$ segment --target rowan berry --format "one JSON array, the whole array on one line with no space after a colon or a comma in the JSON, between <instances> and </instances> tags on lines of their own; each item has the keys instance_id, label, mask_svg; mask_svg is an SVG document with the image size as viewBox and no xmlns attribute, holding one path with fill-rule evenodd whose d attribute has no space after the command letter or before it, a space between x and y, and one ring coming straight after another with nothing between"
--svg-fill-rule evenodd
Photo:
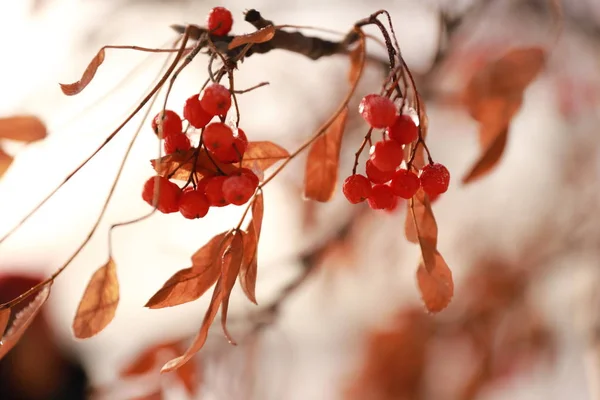
<instances>
[{"instance_id":1,"label":"rowan berry","mask_svg":"<svg viewBox=\"0 0 600 400\"><path fill-rule=\"evenodd\" d=\"M390 206L386 208L385 209L386 212L392 213L398 208L399 202L399 198L397 197L393 197L393 200Z\"/></svg>"},{"instance_id":2,"label":"rowan berry","mask_svg":"<svg viewBox=\"0 0 600 400\"><path fill-rule=\"evenodd\" d=\"M203 109L208 113L214 115L226 115L231 105L231 93L226 87L218 83L214 83L204 89L200 96L200 103Z\"/></svg>"},{"instance_id":3,"label":"rowan berry","mask_svg":"<svg viewBox=\"0 0 600 400\"><path fill-rule=\"evenodd\" d=\"M450 178L450 174L447 168L443 165L439 163L427 164L422 170L420 176L421 186L425 192L430 196L438 195L446 192L449 186Z\"/></svg>"},{"instance_id":4,"label":"rowan berry","mask_svg":"<svg viewBox=\"0 0 600 400\"><path fill-rule=\"evenodd\" d=\"M166 214L176 212L179 210L179 201L181 194L181 190L176 184L161 176L150 177L145 183L142 192L142 199L152 206L154 206L154 197L155 185L158 180L158 194L156 204L156 208L161 212Z\"/></svg>"},{"instance_id":5,"label":"rowan berry","mask_svg":"<svg viewBox=\"0 0 600 400\"><path fill-rule=\"evenodd\" d=\"M391 189L388 185L382 184L377 184L372 187L371 194L368 199L368 203L371 208L375 210L384 209L388 209L393 207L394 203L395 197Z\"/></svg>"},{"instance_id":6,"label":"rowan berry","mask_svg":"<svg viewBox=\"0 0 600 400\"><path fill-rule=\"evenodd\" d=\"M376 184L382 184L387 182L391 180L394 174L394 171L382 171L375 166L371 160L366 160L366 174L370 181Z\"/></svg>"},{"instance_id":7,"label":"rowan berry","mask_svg":"<svg viewBox=\"0 0 600 400\"><path fill-rule=\"evenodd\" d=\"M233 18L231 12L227 9L223 7L214 7L209 13L207 19L207 27L211 34L219 36L227 35L230 31L232 27L233 23Z\"/></svg>"},{"instance_id":8,"label":"rowan berry","mask_svg":"<svg viewBox=\"0 0 600 400\"><path fill-rule=\"evenodd\" d=\"M177 151L181 151L183 152L188 150L192 147L189 138L183 133L178 134L172 135L166 137L164 142L164 146L165 154L171 154Z\"/></svg>"},{"instance_id":9,"label":"rowan berry","mask_svg":"<svg viewBox=\"0 0 600 400\"><path fill-rule=\"evenodd\" d=\"M373 147L371 152L370 159L376 168L382 171L394 171L401 163L404 157L402 146L396 142L391 140L385 140L376 143Z\"/></svg>"},{"instance_id":10,"label":"rowan berry","mask_svg":"<svg viewBox=\"0 0 600 400\"><path fill-rule=\"evenodd\" d=\"M184 217L188 219L192 219L203 218L208 212L210 206L208 200L203 192L199 190L195 190L190 188L192 190L186 190L182 193L179 204L179 211Z\"/></svg>"},{"instance_id":11,"label":"rowan berry","mask_svg":"<svg viewBox=\"0 0 600 400\"><path fill-rule=\"evenodd\" d=\"M199 129L205 127L210 121L214 116L207 112L202 108L198 95L193 95L187 99L184 105L183 114L184 118L195 128Z\"/></svg>"},{"instance_id":12,"label":"rowan berry","mask_svg":"<svg viewBox=\"0 0 600 400\"><path fill-rule=\"evenodd\" d=\"M389 185L395 195L400 197L404 199L409 199L413 197L419 189L420 185L420 180L418 176L413 172L406 169L400 169L395 172L393 177Z\"/></svg>"},{"instance_id":13,"label":"rowan berry","mask_svg":"<svg viewBox=\"0 0 600 400\"><path fill-rule=\"evenodd\" d=\"M234 133L233 142L232 146L228 148L220 148L215 151L215 156L220 162L229 164L239 162L241 161L246 150L248 145L248 140L243 130L238 128L236 133Z\"/></svg>"},{"instance_id":14,"label":"rowan berry","mask_svg":"<svg viewBox=\"0 0 600 400\"><path fill-rule=\"evenodd\" d=\"M371 183L368 178L359 174L355 174L348 177L344 182L342 189L343 193L347 199L351 204L357 204L367 199L371 194L372 189L371 187Z\"/></svg>"},{"instance_id":15,"label":"rowan berry","mask_svg":"<svg viewBox=\"0 0 600 400\"><path fill-rule=\"evenodd\" d=\"M235 175L227 178L224 182L222 188L224 197L227 202L236 205L242 205L248 202L248 201L253 195L256 188L251 179L244 175Z\"/></svg>"},{"instance_id":16,"label":"rowan berry","mask_svg":"<svg viewBox=\"0 0 600 400\"><path fill-rule=\"evenodd\" d=\"M211 206L224 207L230 203L225 199L223 191L223 183L229 178L226 176L215 176L213 177L207 178L204 187L204 192L208 201Z\"/></svg>"},{"instance_id":17,"label":"rowan berry","mask_svg":"<svg viewBox=\"0 0 600 400\"><path fill-rule=\"evenodd\" d=\"M161 118L162 120L162 139L172 135L179 134L182 132L182 121L179 115L175 112L171 110L165 110L163 119L163 111L160 112L153 118L151 123L153 131L158 135L160 130L158 130L161 125Z\"/></svg>"},{"instance_id":18,"label":"rowan berry","mask_svg":"<svg viewBox=\"0 0 600 400\"><path fill-rule=\"evenodd\" d=\"M393 125L397 117L395 104L389 98L374 94L369 94L362 99L359 105L359 112L363 118L371 127L379 129Z\"/></svg>"},{"instance_id":19,"label":"rowan berry","mask_svg":"<svg viewBox=\"0 0 600 400\"><path fill-rule=\"evenodd\" d=\"M236 175L245 176L251 180L254 191L258 186L260 182L259 178L253 171L247 168L240 168L234 172L233 175Z\"/></svg>"},{"instance_id":20,"label":"rowan berry","mask_svg":"<svg viewBox=\"0 0 600 400\"><path fill-rule=\"evenodd\" d=\"M233 145L234 138L232 129L226 124L219 122L215 122L206 126L202 135L202 140L207 150L213 154L216 154L232 147Z\"/></svg>"},{"instance_id":21,"label":"rowan berry","mask_svg":"<svg viewBox=\"0 0 600 400\"><path fill-rule=\"evenodd\" d=\"M402 145L408 144L414 141L418 138L418 128L413 119L408 115L401 115L396 119L395 123L387 128L386 131L390 139L391 139Z\"/></svg>"}]
</instances>

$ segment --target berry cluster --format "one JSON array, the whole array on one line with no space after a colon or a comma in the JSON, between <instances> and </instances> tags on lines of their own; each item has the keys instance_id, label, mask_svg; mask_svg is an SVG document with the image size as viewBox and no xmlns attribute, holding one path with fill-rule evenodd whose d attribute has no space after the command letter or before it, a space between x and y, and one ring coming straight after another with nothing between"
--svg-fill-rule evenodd
<instances>
[{"instance_id":1,"label":"berry cluster","mask_svg":"<svg viewBox=\"0 0 600 400\"><path fill-rule=\"evenodd\" d=\"M447 191L449 185L450 175L446 167L438 163L431 163L422 168L419 176L415 173L409 163L402 166L405 156L405 147L416 141L419 137L419 130L411 116L404 114L398 115L393 101L386 97L374 94L369 94L362 99L359 106L359 111L364 120L374 129L384 129L383 139L377 142L371 147L370 156L365 165L366 176L359 174L353 174L346 179L343 185L343 193L350 203L356 204L367 200L369 205L372 209L394 210L398 203L398 198L411 199L421 187L431 198Z\"/></svg>"}]
</instances>

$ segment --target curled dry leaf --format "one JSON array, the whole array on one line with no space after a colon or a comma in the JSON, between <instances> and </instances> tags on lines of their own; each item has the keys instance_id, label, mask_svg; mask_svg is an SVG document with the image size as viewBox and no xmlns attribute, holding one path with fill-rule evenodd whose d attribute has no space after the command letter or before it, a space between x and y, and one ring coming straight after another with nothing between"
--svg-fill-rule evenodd
<instances>
[{"instance_id":1,"label":"curled dry leaf","mask_svg":"<svg viewBox=\"0 0 600 400\"><path fill-rule=\"evenodd\" d=\"M503 154L508 138L508 127L498 134L484 151L466 175L462 178L462 182L466 184L475 180L489 173L497 165Z\"/></svg>"},{"instance_id":2,"label":"curled dry leaf","mask_svg":"<svg viewBox=\"0 0 600 400\"><path fill-rule=\"evenodd\" d=\"M39 312L49 296L51 287L51 282L41 288L33 300L23 309L16 315L11 325L1 338L0 342L0 360L16 345Z\"/></svg>"},{"instance_id":3,"label":"curled dry leaf","mask_svg":"<svg viewBox=\"0 0 600 400\"><path fill-rule=\"evenodd\" d=\"M29 115L23 115L19 116L13 116L4 118L0 118L0 138L14 140L24 142L32 142L43 139L47 136L47 129L44 123L37 117Z\"/></svg>"},{"instance_id":4,"label":"curled dry leaf","mask_svg":"<svg viewBox=\"0 0 600 400\"><path fill-rule=\"evenodd\" d=\"M201 297L210 287L214 285L220 275L220 265L218 259L218 254L219 248L226 234L224 233L214 236L210 241L192 255L192 267L181 270L175 273L151 299L146 303L145 307L156 309L167 307L171 307L193 301Z\"/></svg>"},{"instance_id":5,"label":"curled dry leaf","mask_svg":"<svg viewBox=\"0 0 600 400\"><path fill-rule=\"evenodd\" d=\"M12 163L13 159L14 158L5 152L4 152L2 148L0 148L0 177L6 172Z\"/></svg>"},{"instance_id":6,"label":"curled dry leaf","mask_svg":"<svg viewBox=\"0 0 600 400\"><path fill-rule=\"evenodd\" d=\"M243 45L250 44L254 44L261 43L269 41L274 37L276 30L273 25L269 25L257 31L247 34L235 36L229 44L228 49L230 50Z\"/></svg>"},{"instance_id":7,"label":"curled dry leaf","mask_svg":"<svg viewBox=\"0 0 600 400\"><path fill-rule=\"evenodd\" d=\"M244 254L242 264L240 269L239 278L240 284L247 298L254 303L257 304L255 293L255 289L257 277L257 253L261 230L264 211L264 204L262 190L256 194L252 207L252 219L248 227L247 233L243 235L243 242Z\"/></svg>"},{"instance_id":8,"label":"curled dry leaf","mask_svg":"<svg viewBox=\"0 0 600 400\"><path fill-rule=\"evenodd\" d=\"M1 338L6 329L11 315L11 310L10 308L6 308L4 309L0 309L0 336Z\"/></svg>"},{"instance_id":9,"label":"curled dry leaf","mask_svg":"<svg viewBox=\"0 0 600 400\"><path fill-rule=\"evenodd\" d=\"M454 285L451 271L442 256L436 249L426 250L431 253L427 254L428 262L425 261L426 257L425 251L423 251L423 257L417 269L417 281L423 301L428 311L434 313L441 311L449 305L454 293Z\"/></svg>"},{"instance_id":10,"label":"curled dry leaf","mask_svg":"<svg viewBox=\"0 0 600 400\"><path fill-rule=\"evenodd\" d=\"M242 160L242 167L253 169L257 169L263 172L279 161L289 158L290 155L288 151L275 143L268 141L260 141L256 142L249 142L245 153Z\"/></svg>"},{"instance_id":11,"label":"curled dry leaf","mask_svg":"<svg viewBox=\"0 0 600 400\"><path fill-rule=\"evenodd\" d=\"M79 81L69 84L60 84L61 89L64 94L68 96L72 96L77 94L81 92L91 82L95 75L98 68L103 62L105 58L105 49L101 48L94 58L90 62Z\"/></svg>"},{"instance_id":12,"label":"curled dry leaf","mask_svg":"<svg viewBox=\"0 0 600 400\"><path fill-rule=\"evenodd\" d=\"M116 265L111 257L109 261L95 272L90 280L81 300L74 319L73 326L74 335L78 338L88 338L94 336L105 328L113 320L119 301L119 285L116 270Z\"/></svg>"},{"instance_id":13,"label":"curled dry leaf","mask_svg":"<svg viewBox=\"0 0 600 400\"><path fill-rule=\"evenodd\" d=\"M223 251L221 257L221 275L220 280L222 283L222 297L221 322L223 331L228 340L232 344L236 344L235 343L228 331L226 326L226 322L228 311L229 298L237 277L238 277L243 259L244 249L242 235L238 231L236 234L231 235L229 240L223 248Z\"/></svg>"},{"instance_id":14,"label":"curled dry leaf","mask_svg":"<svg viewBox=\"0 0 600 400\"><path fill-rule=\"evenodd\" d=\"M343 134L345 129L348 112L348 106L342 110L326 131L313 143L309 151L305 169L304 194L306 198L321 202L328 202L332 197L337 183L341 145Z\"/></svg>"},{"instance_id":15,"label":"curled dry leaf","mask_svg":"<svg viewBox=\"0 0 600 400\"><path fill-rule=\"evenodd\" d=\"M419 237L415 226L419 227L419 233L433 242L433 246L437 247L437 240L438 230L437 225L428 196L422 189L419 189L413 198L409 202L409 206L412 212L407 212L405 223L405 233L407 240L418 245L419 241ZM415 220L418 222L415 224Z\"/></svg>"}]
</instances>

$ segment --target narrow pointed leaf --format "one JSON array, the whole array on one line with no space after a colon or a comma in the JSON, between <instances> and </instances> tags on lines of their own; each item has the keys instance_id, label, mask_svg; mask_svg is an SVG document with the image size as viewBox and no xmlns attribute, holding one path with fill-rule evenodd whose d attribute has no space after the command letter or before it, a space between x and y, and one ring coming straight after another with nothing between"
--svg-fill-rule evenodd
<instances>
[{"instance_id":1,"label":"narrow pointed leaf","mask_svg":"<svg viewBox=\"0 0 600 400\"><path fill-rule=\"evenodd\" d=\"M233 287L238 276L243 259L244 250L242 236L239 232L229 237L230 239L223 248L221 268L221 274L220 281L223 282L222 295L221 322L223 331L228 340L231 344L235 344L235 342L232 338L227 329L226 322L227 317L229 300Z\"/></svg>"},{"instance_id":2,"label":"narrow pointed leaf","mask_svg":"<svg viewBox=\"0 0 600 400\"><path fill-rule=\"evenodd\" d=\"M309 199L321 202L327 202L332 198L337 183L340 152L342 139L346 124L348 112L347 106L337 117L327 130L313 143L309 151L305 169L304 196Z\"/></svg>"},{"instance_id":3,"label":"narrow pointed leaf","mask_svg":"<svg viewBox=\"0 0 600 400\"><path fill-rule=\"evenodd\" d=\"M116 265L111 257L108 262L97 270L93 275L85 290L84 294L79 304L73 324L73 329L74 333L77 338L88 338L94 336L105 328L113 320L119 301L119 285L116 270Z\"/></svg>"},{"instance_id":4,"label":"narrow pointed leaf","mask_svg":"<svg viewBox=\"0 0 600 400\"><path fill-rule=\"evenodd\" d=\"M5 152L4 152L2 148L0 148L0 177L7 171L12 163L13 159L14 158Z\"/></svg>"},{"instance_id":5,"label":"narrow pointed leaf","mask_svg":"<svg viewBox=\"0 0 600 400\"><path fill-rule=\"evenodd\" d=\"M242 160L242 167L264 171L279 161L286 159L290 156L288 151L275 143L268 141L260 141L256 142L249 142L245 153Z\"/></svg>"},{"instance_id":6,"label":"narrow pointed leaf","mask_svg":"<svg viewBox=\"0 0 600 400\"><path fill-rule=\"evenodd\" d=\"M11 309L10 308L0 309L0 338L3 335L7 327L10 317L11 313Z\"/></svg>"},{"instance_id":7,"label":"narrow pointed leaf","mask_svg":"<svg viewBox=\"0 0 600 400\"><path fill-rule=\"evenodd\" d=\"M235 36L229 44L228 49L230 50L240 46L252 43L253 44L266 42L271 40L274 36L276 31L274 25L269 25L257 31L247 34Z\"/></svg>"},{"instance_id":8,"label":"narrow pointed leaf","mask_svg":"<svg viewBox=\"0 0 600 400\"><path fill-rule=\"evenodd\" d=\"M508 137L508 127L503 131L501 132L481 155L480 157L471 168L467 174L461 179L464 184L469 183L487 174L498 164L501 159L505 149Z\"/></svg>"},{"instance_id":9,"label":"narrow pointed leaf","mask_svg":"<svg viewBox=\"0 0 600 400\"><path fill-rule=\"evenodd\" d=\"M98 68L103 62L105 58L105 51L103 47L91 61L84 72L80 80L76 82L69 84L60 84L61 89L64 94L68 96L72 96L77 94L81 92L91 82L95 75Z\"/></svg>"},{"instance_id":10,"label":"narrow pointed leaf","mask_svg":"<svg viewBox=\"0 0 600 400\"><path fill-rule=\"evenodd\" d=\"M448 306L453 296L454 290L454 285L451 271L440 253L436 249L431 260L427 266L422 259L417 270L417 281L422 297L424 303L429 312L435 313L441 311Z\"/></svg>"},{"instance_id":11,"label":"narrow pointed leaf","mask_svg":"<svg viewBox=\"0 0 600 400\"><path fill-rule=\"evenodd\" d=\"M417 244L419 243L419 236L415 224L416 219L419 233L433 243L433 247L437 247L437 240L438 230L437 225L429 199L422 189L419 189L413 198L409 202L410 211L406 213L405 230L406 238L411 242Z\"/></svg>"},{"instance_id":12,"label":"narrow pointed leaf","mask_svg":"<svg viewBox=\"0 0 600 400\"><path fill-rule=\"evenodd\" d=\"M249 225L247 233L243 237L244 256L239 276L240 284L247 298L257 305L255 291L257 276L257 268L258 264L257 259L258 248L264 211L263 195L261 190L256 196L252 208L252 219Z\"/></svg>"},{"instance_id":13,"label":"narrow pointed leaf","mask_svg":"<svg viewBox=\"0 0 600 400\"><path fill-rule=\"evenodd\" d=\"M21 115L19 116L13 116L4 118L0 118L0 138L26 142L32 142L43 139L47 136L47 129L44 123L37 117L29 115Z\"/></svg>"},{"instance_id":14,"label":"narrow pointed leaf","mask_svg":"<svg viewBox=\"0 0 600 400\"><path fill-rule=\"evenodd\" d=\"M157 362L161 354L171 352L169 353L177 354L179 348L176 343L164 343L152 346L146 349L142 352L119 373L119 376L124 378L129 377L133 377L145 375L154 371L158 368Z\"/></svg>"},{"instance_id":15,"label":"narrow pointed leaf","mask_svg":"<svg viewBox=\"0 0 600 400\"><path fill-rule=\"evenodd\" d=\"M184 364L179 368L175 372L178 379L183 385L187 392L190 396L194 396L198 393L199 384L201 380L200 372L195 362L189 362Z\"/></svg>"},{"instance_id":16,"label":"narrow pointed leaf","mask_svg":"<svg viewBox=\"0 0 600 400\"><path fill-rule=\"evenodd\" d=\"M366 42L364 36L360 35L357 46L350 52L349 57L351 64L348 76L348 80L352 85L356 83L360 78L362 74L366 53Z\"/></svg>"}]
</instances>

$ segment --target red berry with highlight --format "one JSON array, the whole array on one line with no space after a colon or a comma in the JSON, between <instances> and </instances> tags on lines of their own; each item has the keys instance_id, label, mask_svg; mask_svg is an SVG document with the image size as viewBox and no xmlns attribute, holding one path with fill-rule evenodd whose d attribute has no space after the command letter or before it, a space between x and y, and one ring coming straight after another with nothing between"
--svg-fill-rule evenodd
<instances>
[{"instance_id":1,"label":"red berry with highlight","mask_svg":"<svg viewBox=\"0 0 600 400\"><path fill-rule=\"evenodd\" d=\"M212 35L220 36L227 35L230 31L232 27L233 23L233 18L231 12L227 9L223 7L214 7L209 13L207 19L207 28Z\"/></svg>"},{"instance_id":2,"label":"red berry with highlight","mask_svg":"<svg viewBox=\"0 0 600 400\"><path fill-rule=\"evenodd\" d=\"M229 178L226 176L215 176L213 177L207 178L204 187L204 192L208 201L211 206L224 207L230 203L225 199L223 191L223 183Z\"/></svg>"},{"instance_id":3,"label":"red berry with highlight","mask_svg":"<svg viewBox=\"0 0 600 400\"><path fill-rule=\"evenodd\" d=\"M184 133L179 133L179 134L167 136L164 142L164 148L166 155L171 154L177 151L185 152L191 148L191 144L189 139Z\"/></svg>"},{"instance_id":4,"label":"red berry with highlight","mask_svg":"<svg viewBox=\"0 0 600 400\"><path fill-rule=\"evenodd\" d=\"M397 117L395 104L389 98L374 94L369 94L362 99L359 105L359 112L367 123L373 128L380 129L393 125Z\"/></svg>"},{"instance_id":5,"label":"red berry with highlight","mask_svg":"<svg viewBox=\"0 0 600 400\"><path fill-rule=\"evenodd\" d=\"M193 95L187 99L184 105L183 115L186 120L195 128L199 129L204 127L210 122L213 117L213 115L204 110L201 105L198 95Z\"/></svg>"},{"instance_id":6,"label":"red berry with highlight","mask_svg":"<svg viewBox=\"0 0 600 400\"><path fill-rule=\"evenodd\" d=\"M226 124L220 122L216 122L208 125L204 130L202 137L203 144L204 144L208 151L215 155L229 149L233 146L234 138L232 129Z\"/></svg>"},{"instance_id":7,"label":"red berry with highlight","mask_svg":"<svg viewBox=\"0 0 600 400\"><path fill-rule=\"evenodd\" d=\"M151 177L145 182L142 193L142 199L152 206L154 206L154 196L155 186L158 179L158 193L156 205L158 210L163 213L171 213L179 211L179 202L181 194L181 190L176 184L161 176L156 177Z\"/></svg>"},{"instance_id":8,"label":"red berry with highlight","mask_svg":"<svg viewBox=\"0 0 600 400\"><path fill-rule=\"evenodd\" d=\"M164 110L164 118L162 112L160 112L153 118L151 123L153 131L158 135L159 133L159 128L161 125L161 119L162 121L162 139L172 135L179 134L182 132L182 120L178 114L171 110Z\"/></svg>"},{"instance_id":9,"label":"red berry with highlight","mask_svg":"<svg viewBox=\"0 0 600 400\"><path fill-rule=\"evenodd\" d=\"M394 171L382 171L375 166L371 160L366 160L366 174L370 181L376 184L381 184L385 183L389 181L393 178Z\"/></svg>"},{"instance_id":10,"label":"red berry with highlight","mask_svg":"<svg viewBox=\"0 0 600 400\"><path fill-rule=\"evenodd\" d=\"M393 177L389 185L395 195L400 197L404 199L409 199L413 197L419 189L420 185L420 180L418 176L414 173L406 169L400 169L395 172Z\"/></svg>"},{"instance_id":11,"label":"red berry with highlight","mask_svg":"<svg viewBox=\"0 0 600 400\"><path fill-rule=\"evenodd\" d=\"M235 171L234 175L238 175L245 176L251 180L253 187L254 191L258 186L260 182L260 181L257 175L251 170L247 168L239 168L239 169Z\"/></svg>"},{"instance_id":12,"label":"red berry with highlight","mask_svg":"<svg viewBox=\"0 0 600 400\"><path fill-rule=\"evenodd\" d=\"M203 109L208 113L214 115L225 115L231 106L231 95L229 90L225 86L215 83L205 88L200 96L200 103Z\"/></svg>"},{"instance_id":13,"label":"red berry with highlight","mask_svg":"<svg viewBox=\"0 0 600 400\"><path fill-rule=\"evenodd\" d=\"M404 157L402 146L396 142L391 140L384 140L376 143L373 148L370 159L377 168L382 171L394 171L401 163Z\"/></svg>"},{"instance_id":14,"label":"red berry with highlight","mask_svg":"<svg viewBox=\"0 0 600 400\"><path fill-rule=\"evenodd\" d=\"M225 199L230 203L236 205L242 205L248 202L248 201L253 195L256 188L251 179L243 175L235 175L227 178L223 184L223 194Z\"/></svg>"},{"instance_id":15,"label":"red berry with highlight","mask_svg":"<svg viewBox=\"0 0 600 400\"><path fill-rule=\"evenodd\" d=\"M371 194L372 189L371 187L371 183L368 178L359 174L355 174L348 177L344 182L342 189L343 193L347 199L351 204L357 204L367 199Z\"/></svg>"},{"instance_id":16,"label":"red berry with highlight","mask_svg":"<svg viewBox=\"0 0 600 400\"><path fill-rule=\"evenodd\" d=\"M430 196L435 196L446 192L449 186L450 178L450 174L447 168L443 165L439 163L427 164L422 170L420 176L421 186L425 192Z\"/></svg>"},{"instance_id":17,"label":"red berry with highlight","mask_svg":"<svg viewBox=\"0 0 600 400\"><path fill-rule=\"evenodd\" d=\"M382 184L377 184L372 187L372 191L370 196L368 199L368 203L371 208L375 210L384 209L389 209L393 207L394 203L395 197L391 189L388 185Z\"/></svg>"},{"instance_id":18,"label":"red berry with highlight","mask_svg":"<svg viewBox=\"0 0 600 400\"><path fill-rule=\"evenodd\" d=\"M180 200L179 207L179 211L184 217L188 219L192 219L203 218L208 212L210 206L208 200L203 192L199 190L195 190L185 190L182 194Z\"/></svg>"},{"instance_id":19,"label":"red berry with highlight","mask_svg":"<svg viewBox=\"0 0 600 400\"><path fill-rule=\"evenodd\" d=\"M390 139L391 139L402 145L408 144L414 141L418 138L418 128L412 118L408 115L400 115L396 120L394 124L388 127L386 131Z\"/></svg>"}]
</instances>

